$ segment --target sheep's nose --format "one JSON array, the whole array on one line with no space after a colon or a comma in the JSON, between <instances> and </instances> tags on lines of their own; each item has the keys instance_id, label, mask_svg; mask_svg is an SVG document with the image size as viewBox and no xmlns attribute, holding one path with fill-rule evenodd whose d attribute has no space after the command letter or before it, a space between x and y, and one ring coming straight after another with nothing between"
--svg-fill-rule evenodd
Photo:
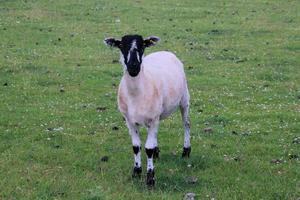
<instances>
[{"instance_id":1,"label":"sheep's nose","mask_svg":"<svg viewBox=\"0 0 300 200\"><path fill-rule=\"evenodd\" d=\"M131 63L131 67L135 68L138 67L138 63L134 62L135 63Z\"/></svg>"}]
</instances>

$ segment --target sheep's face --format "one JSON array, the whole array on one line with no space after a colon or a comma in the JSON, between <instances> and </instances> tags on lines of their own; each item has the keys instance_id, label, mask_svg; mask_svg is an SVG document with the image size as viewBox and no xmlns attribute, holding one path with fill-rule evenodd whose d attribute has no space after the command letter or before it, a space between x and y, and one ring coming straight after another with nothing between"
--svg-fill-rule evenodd
<instances>
[{"instance_id":1,"label":"sheep's face","mask_svg":"<svg viewBox=\"0 0 300 200\"><path fill-rule=\"evenodd\" d=\"M149 37L145 39L143 39L143 37L139 35L124 35L121 40L117 40L113 38L108 38L104 40L105 44L112 47L116 47L120 49L121 53L121 61L125 68L128 72L130 76L135 77L139 74L141 67L144 51L146 47L152 46L157 42L159 41L159 38L154 36Z\"/></svg>"}]
</instances>

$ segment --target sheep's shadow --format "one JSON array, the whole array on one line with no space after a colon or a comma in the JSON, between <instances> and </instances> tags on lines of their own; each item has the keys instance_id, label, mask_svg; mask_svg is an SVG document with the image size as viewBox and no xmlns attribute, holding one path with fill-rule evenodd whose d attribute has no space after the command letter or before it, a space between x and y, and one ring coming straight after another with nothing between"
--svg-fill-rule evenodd
<instances>
[{"instance_id":1,"label":"sheep's shadow","mask_svg":"<svg viewBox=\"0 0 300 200\"><path fill-rule=\"evenodd\" d=\"M155 169L156 167L155 174L156 182L154 190L159 190L167 192L181 192L189 190L196 187L203 187L208 184L208 180L203 179L198 175L202 173L201 172L210 167L211 161L208 162L206 158L200 155L193 155L189 158L182 158L181 155L175 155L166 153L162 153L159 159L155 161ZM143 177L140 180L134 180L133 182L135 186L139 190L144 192L145 188L149 189L145 183L145 178ZM143 174L144 177L145 173L144 169Z\"/></svg>"}]
</instances>

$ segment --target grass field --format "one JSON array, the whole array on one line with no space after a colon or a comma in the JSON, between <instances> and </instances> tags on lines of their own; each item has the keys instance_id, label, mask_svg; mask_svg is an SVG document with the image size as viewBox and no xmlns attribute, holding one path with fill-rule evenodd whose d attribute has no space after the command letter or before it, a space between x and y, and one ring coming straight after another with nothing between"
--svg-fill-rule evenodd
<instances>
[{"instance_id":1,"label":"grass field","mask_svg":"<svg viewBox=\"0 0 300 200\"><path fill-rule=\"evenodd\" d=\"M195 193L197 199L300 199L300 3L296 0L209 1L199 0L154 0L90 1L0 0L0 199L182 199L187 192ZM161 123L158 135L162 158L156 163L156 187L150 191L145 185L145 176L140 180L132 180L131 175L133 160L131 140L121 115L117 109L116 96L118 84L122 74L118 51L107 48L102 41L107 36L119 37L129 33L138 33L144 36L157 35L162 39L157 46L148 49L146 53L161 50L172 50L184 62L191 95L192 149L191 158L184 160L180 158L183 142L183 131L179 112ZM143 166L145 174L145 153L143 153ZM144 129L142 137L144 142L146 134Z\"/></svg>"}]
</instances>

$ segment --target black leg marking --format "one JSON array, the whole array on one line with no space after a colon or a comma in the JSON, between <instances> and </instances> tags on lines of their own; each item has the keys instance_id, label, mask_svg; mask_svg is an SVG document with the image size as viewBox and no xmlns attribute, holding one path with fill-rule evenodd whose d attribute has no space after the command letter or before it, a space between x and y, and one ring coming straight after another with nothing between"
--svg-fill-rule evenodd
<instances>
[{"instance_id":1,"label":"black leg marking","mask_svg":"<svg viewBox=\"0 0 300 200\"><path fill-rule=\"evenodd\" d=\"M154 149L149 149L145 148L146 153L148 157L148 158L152 158L154 153Z\"/></svg>"},{"instance_id":2,"label":"black leg marking","mask_svg":"<svg viewBox=\"0 0 300 200\"><path fill-rule=\"evenodd\" d=\"M185 125L186 128L190 128L190 124L189 120L187 120L184 125Z\"/></svg>"},{"instance_id":3,"label":"black leg marking","mask_svg":"<svg viewBox=\"0 0 300 200\"><path fill-rule=\"evenodd\" d=\"M133 146L134 155L135 153L137 155L139 153L140 149L140 147L138 146Z\"/></svg>"},{"instance_id":4,"label":"black leg marking","mask_svg":"<svg viewBox=\"0 0 300 200\"><path fill-rule=\"evenodd\" d=\"M154 186L155 182L154 174L154 170L150 170L152 169L148 170L147 175L146 184L149 186Z\"/></svg>"},{"instance_id":5,"label":"black leg marking","mask_svg":"<svg viewBox=\"0 0 300 200\"><path fill-rule=\"evenodd\" d=\"M153 159L159 159L159 155L160 151L159 147L155 147L154 150Z\"/></svg>"},{"instance_id":6,"label":"black leg marking","mask_svg":"<svg viewBox=\"0 0 300 200\"><path fill-rule=\"evenodd\" d=\"M136 165L133 169L132 177L135 178L135 177L140 178L141 176L142 171L142 167L137 167Z\"/></svg>"},{"instance_id":7,"label":"black leg marking","mask_svg":"<svg viewBox=\"0 0 300 200\"><path fill-rule=\"evenodd\" d=\"M190 157L191 149L191 147L185 148L184 146L183 150L182 157Z\"/></svg>"}]
</instances>

